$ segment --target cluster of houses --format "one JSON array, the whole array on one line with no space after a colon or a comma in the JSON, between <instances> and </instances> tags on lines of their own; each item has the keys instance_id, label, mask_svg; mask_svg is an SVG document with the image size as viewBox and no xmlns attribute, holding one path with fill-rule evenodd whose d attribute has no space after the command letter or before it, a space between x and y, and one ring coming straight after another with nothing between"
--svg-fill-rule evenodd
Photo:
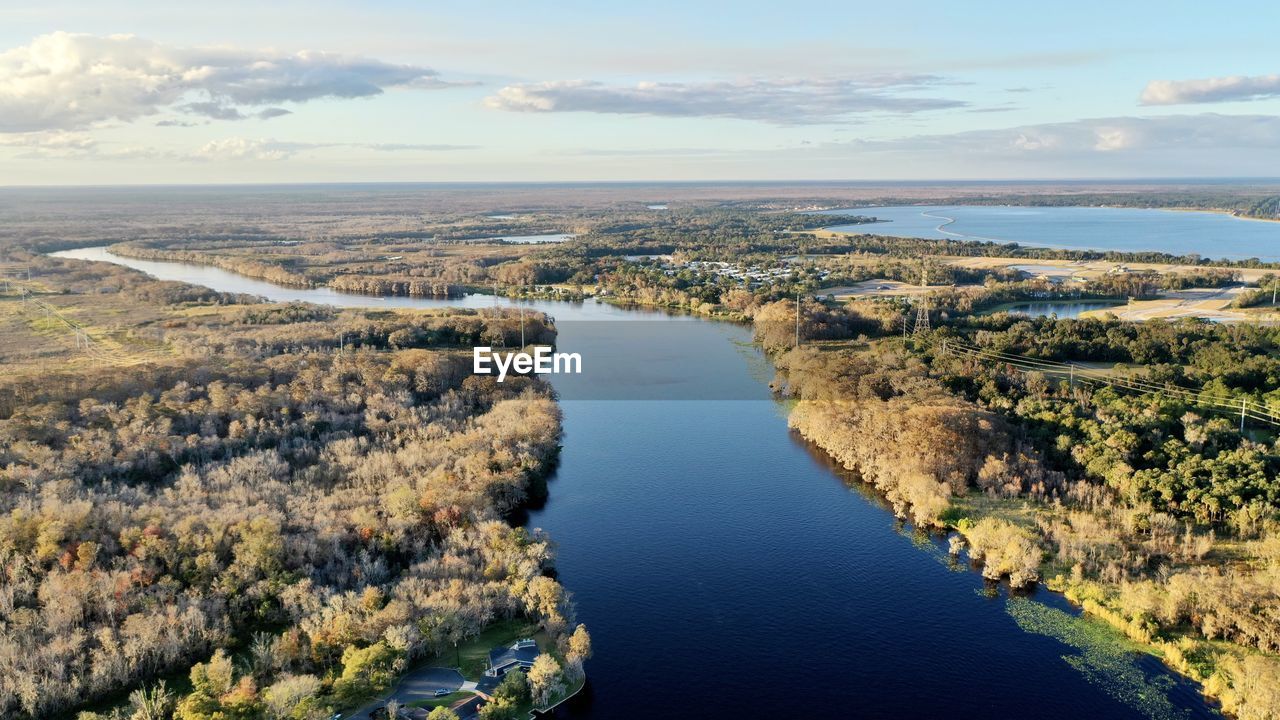
<instances>
[{"instance_id":1,"label":"cluster of houses","mask_svg":"<svg viewBox=\"0 0 1280 720\"><path fill-rule=\"evenodd\" d=\"M740 264L721 261L693 261L678 263L668 261L663 263L660 267L664 274L671 276L687 271L719 276L733 280L751 288L759 287L769 283L790 279L794 274L794 270L787 267L777 267L767 268L755 265L745 266ZM829 271L822 271L819 278L824 278L829 275Z\"/></svg>"}]
</instances>

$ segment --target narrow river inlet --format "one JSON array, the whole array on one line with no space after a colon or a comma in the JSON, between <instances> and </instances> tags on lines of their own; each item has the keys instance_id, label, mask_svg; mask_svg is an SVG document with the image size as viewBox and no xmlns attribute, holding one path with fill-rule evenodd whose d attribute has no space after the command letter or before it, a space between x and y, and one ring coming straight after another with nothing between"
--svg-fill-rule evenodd
<instances>
[{"instance_id":1,"label":"narrow river inlet","mask_svg":"<svg viewBox=\"0 0 1280 720\"><path fill-rule=\"evenodd\" d=\"M851 480L788 431L785 406L773 399L766 384L772 372L743 327L653 312L589 303L529 302L525 307L553 315L559 331L558 349L583 355L583 374L549 376L563 398L564 448L545 503L518 520L547 531L558 546L557 572L593 637L596 655L587 665L589 683L584 693L558 712L563 717L611 719L642 718L1204 718L1217 716L1192 684L1167 671L1157 660L1085 631L1065 600L1043 589L1012 600L1006 588L988 588L979 574L949 560L940 542L902 526L871 492ZM491 307L495 298L475 295L452 301L346 295L323 289L288 289L203 266L131 260L93 248L55 253L59 257L108 261L214 289L351 307Z\"/></svg>"}]
</instances>

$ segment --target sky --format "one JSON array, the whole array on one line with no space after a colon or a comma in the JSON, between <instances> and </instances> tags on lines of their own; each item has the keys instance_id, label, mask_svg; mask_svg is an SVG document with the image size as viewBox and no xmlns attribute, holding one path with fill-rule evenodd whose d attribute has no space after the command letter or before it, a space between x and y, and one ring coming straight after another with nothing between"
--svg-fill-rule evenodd
<instances>
[{"instance_id":1,"label":"sky","mask_svg":"<svg viewBox=\"0 0 1280 720\"><path fill-rule=\"evenodd\" d=\"M1280 2L973 2L845 1L504 2L230 0L212 3L10 0L0 6L0 186L203 183L536 181L1078 179L1280 176Z\"/></svg>"}]
</instances>

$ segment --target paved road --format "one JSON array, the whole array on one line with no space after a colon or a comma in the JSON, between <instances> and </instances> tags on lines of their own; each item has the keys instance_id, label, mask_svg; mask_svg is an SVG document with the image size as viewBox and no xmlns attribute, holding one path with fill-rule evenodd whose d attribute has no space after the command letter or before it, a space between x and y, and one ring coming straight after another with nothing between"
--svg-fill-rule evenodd
<instances>
[{"instance_id":1,"label":"paved road","mask_svg":"<svg viewBox=\"0 0 1280 720\"><path fill-rule=\"evenodd\" d=\"M370 714L374 709L385 706L392 698L404 706L413 701L432 698L437 690L458 691L464 685L464 678L456 669L432 667L425 667L410 672L403 676L399 683L390 695L369 704L349 714L344 714L344 720L370 720ZM416 712L418 708L405 708L416 717L425 717L426 711Z\"/></svg>"}]
</instances>

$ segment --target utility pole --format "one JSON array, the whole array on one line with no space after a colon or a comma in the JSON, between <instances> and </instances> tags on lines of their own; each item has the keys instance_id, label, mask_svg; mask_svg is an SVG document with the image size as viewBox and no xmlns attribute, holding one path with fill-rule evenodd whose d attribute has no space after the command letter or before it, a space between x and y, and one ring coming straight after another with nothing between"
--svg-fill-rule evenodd
<instances>
[{"instance_id":1,"label":"utility pole","mask_svg":"<svg viewBox=\"0 0 1280 720\"><path fill-rule=\"evenodd\" d=\"M798 348L800 344L800 311L801 295L799 291L797 292L795 319L795 347Z\"/></svg>"},{"instance_id":2,"label":"utility pole","mask_svg":"<svg viewBox=\"0 0 1280 720\"><path fill-rule=\"evenodd\" d=\"M1247 398L1242 398L1242 404L1240 422L1240 433L1243 434L1245 429L1245 420L1247 408Z\"/></svg>"},{"instance_id":3,"label":"utility pole","mask_svg":"<svg viewBox=\"0 0 1280 720\"><path fill-rule=\"evenodd\" d=\"M524 308L522 304L519 309L520 315L521 339L521 350L526 346L525 333Z\"/></svg>"},{"instance_id":4,"label":"utility pole","mask_svg":"<svg viewBox=\"0 0 1280 720\"><path fill-rule=\"evenodd\" d=\"M917 310L915 333L919 334L922 330L926 331L930 329L929 311L927 301L927 266L923 257L922 259L922 283L921 281L922 292Z\"/></svg>"}]
</instances>

